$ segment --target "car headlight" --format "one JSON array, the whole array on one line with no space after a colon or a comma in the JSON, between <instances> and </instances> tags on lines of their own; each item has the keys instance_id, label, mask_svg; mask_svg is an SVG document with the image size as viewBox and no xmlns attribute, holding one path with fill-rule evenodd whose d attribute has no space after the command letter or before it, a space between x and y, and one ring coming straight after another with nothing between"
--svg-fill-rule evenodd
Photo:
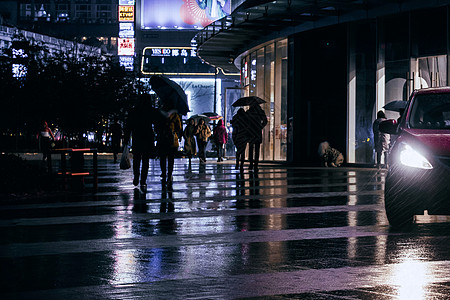
<instances>
[{"instance_id":1,"label":"car headlight","mask_svg":"<svg viewBox=\"0 0 450 300\"><path fill-rule=\"evenodd\" d=\"M402 148L400 151L400 162L404 165L410 167L424 169L432 169L433 167L429 161L422 155L416 151L410 146L406 144L402 144Z\"/></svg>"}]
</instances>

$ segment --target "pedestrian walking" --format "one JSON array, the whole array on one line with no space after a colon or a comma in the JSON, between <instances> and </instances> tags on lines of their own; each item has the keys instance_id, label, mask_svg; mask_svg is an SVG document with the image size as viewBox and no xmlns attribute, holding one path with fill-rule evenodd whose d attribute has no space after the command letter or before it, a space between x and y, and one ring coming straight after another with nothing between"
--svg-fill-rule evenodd
<instances>
[{"instance_id":1,"label":"pedestrian walking","mask_svg":"<svg viewBox=\"0 0 450 300\"><path fill-rule=\"evenodd\" d=\"M157 127L157 143L158 153L160 158L161 178L163 188L172 186L173 178L174 161L179 145L179 139L181 139L182 131L181 116L175 111L173 110L168 112L166 117L160 118ZM164 110L162 114L165 114Z\"/></svg>"},{"instance_id":2,"label":"pedestrian walking","mask_svg":"<svg viewBox=\"0 0 450 300\"><path fill-rule=\"evenodd\" d=\"M249 142L249 160L250 164L249 169L257 172L258 170L259 158L260 146L262 142L262 129L266 126L268 122L266 114L258 104L253 104L246 113L248 120Z\"/></svg>"},{"instance_id":3,"label":"pedestrian walking","mask_svg":"<svg viewBox=\"0 0 450 300\"><path fill-rule=\"evenodd\" d=\"M111 144L113 155L114 163L117 163L117 158L120 151L120 145L123 135L122 127L119 123L117 118L114 118L114 122L111 126L110 128L111 136Z\"/></svg>"},{"instance_id":4,"label":"pedestrian walking","mask_svg":"<svg viewBox=\"0 0 450 300\"><path fill-rule=\"evenodd\" d=\"M196 131L195 120L191 118L191 119L188 120L188 124L184 130L183 135L185 141L184 144L184 150L189 160L189 168L191 168L191 163L192 157L194 157L197 153L196 145L195 136Z\"/></svg>"},{"instance_id":5,"label":"pedestrian walking","mask_svg":"<svg viewBox=\"0 0 450 300\"><path fill-rule=\"evenodd\" d=\"M243 172L245 157L245 151L249 140L248 123L247 116L245 112L244 108L240 108L237 112L233 117L231 121L232 127L233 127L232 138L236 148L236 163L235 170L239 169Z\"/></svg>"},{"instance_id":6,"label":"pedestrian walking","mask_svg":"<svg viewBox=\"0 0 450 300\"><path fill-rule=\"evenodd\" d=\"M136 187L140 182L141 188L146 188L147 184L146 185L149 167L149 159L155 157L156 150L155 145L155 136L153 128L154 120L156 120L158 116L157 110L152 107L150 95L141 95L137 104L130 112L125 125L124 145L128 145L131 138L132 143L133 165L133 174L134 176L133 183Z\"/></svg>"},{"instance_id":7,"label":"pedestrian walking","mask_svg":"<svg viewBox=\"0 0 450 300\"><path fill-rule=\"evenodd\" d=\"M47 122L45 121L44 121L41 129L38 135L39 145L41 150L43 154L43 160L45 160L49 158L51 149L52 147L52 143L55 139L55 137Z\"/></svg>"},{"instance_id":8,"label":"pedestrian walking","mask_svg":"<svg viewBox=\"0 0 450 300\"><path fill-rule=\"evenodd\" d=\"M385 165L387 162L387 152L389 148L390 136L389 134L381 132L379 129L379 125L382 121L386 120L386 117L384 112L380 110L377 114L377 118L374 122L373 124L374 144L374 149L376 153L376 167L380 169L381 165L382 156L384 153L384 157Z\"/></svg>"},{"instance_id":9,"label":"pedestrian walking","mask_svg":"<svg viewBox=\"0 0 450 300\"><path fill-rule=\"evenodd\" d=\"M209 125L207 125L203 119L199 119L196 131L197 144L198 148L198 153L200 161L200 163L205 163L206 161L206 149L208 142L208 140L211 135L211 131L209 127Z\"/></svg>"},{"instance_id":10,"label":"pedestrian walking","mask_svg":"<svg viewBox=\"0 0 450 300\"><path fill-rule=\"evenodd\" d=\"M221 162L223 161L224 153L224 148L228 141L228 134L221 118L218 122L218 125L214 129L213 134L217 149L218 160L216 161Z\"/></svg>"}]
</instances>

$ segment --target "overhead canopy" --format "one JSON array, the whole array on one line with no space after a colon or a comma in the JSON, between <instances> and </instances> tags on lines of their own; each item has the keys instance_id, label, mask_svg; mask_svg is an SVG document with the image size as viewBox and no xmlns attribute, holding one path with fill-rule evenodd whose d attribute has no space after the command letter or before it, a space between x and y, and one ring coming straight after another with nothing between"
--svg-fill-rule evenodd
<instances>
[{"instance_id":1,"label":"overhead canopy","mask_svg":"<svg viewBox=\"0 0 450 300\"><path fill-rule=\"evenodd\" d=\"M274 1L260 0L248 0L243 2L230 15L210 24L195 36L198 47L198 56L211 65L222 69L227 72L239 72L233 62L236 57L243 52L267 41L294 33L335 24L364 19L374 18L380 16L404 12L423 8L448 5L450 1L439 1L438 5L436 1L396 0L353 0L331 1L278 0Z\"/></svg>"}]
</instances>

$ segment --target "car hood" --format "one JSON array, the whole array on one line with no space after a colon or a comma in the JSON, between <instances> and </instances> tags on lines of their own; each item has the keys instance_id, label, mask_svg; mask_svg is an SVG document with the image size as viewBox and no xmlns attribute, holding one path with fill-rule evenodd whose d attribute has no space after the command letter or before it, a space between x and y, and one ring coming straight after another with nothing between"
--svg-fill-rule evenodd
<instances>
[{"instance_id":1,"label":"car hood","mask_svg":"<svg viewBox=\"0 0 450 300\"><path fill-rule=\"evenodd\" d=\"M434 130L412 129L405 129L402 135L407 140L411 140L415 143L419 143L421 146L426 148L430 151L435 155L440 156L450 156L450 130Z\"/></svg>"}]
</instances>

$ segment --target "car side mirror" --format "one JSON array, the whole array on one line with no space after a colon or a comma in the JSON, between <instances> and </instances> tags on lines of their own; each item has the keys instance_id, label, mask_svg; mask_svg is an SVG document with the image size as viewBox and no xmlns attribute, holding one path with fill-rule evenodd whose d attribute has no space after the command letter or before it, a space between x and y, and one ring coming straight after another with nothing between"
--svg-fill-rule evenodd
<instances>
[{"instance_id":1,"label":"car side mirror","mask_svg":"<svg viewBox=\"0 0 450 300\"><path fill-rule=\"evenodd\" d=\"M397 134L397 129L398 127L397 120L393 119L390 119L380 122L379 126L379 130L384 133L391 134Z\"/></svg>"}]
</instances>

